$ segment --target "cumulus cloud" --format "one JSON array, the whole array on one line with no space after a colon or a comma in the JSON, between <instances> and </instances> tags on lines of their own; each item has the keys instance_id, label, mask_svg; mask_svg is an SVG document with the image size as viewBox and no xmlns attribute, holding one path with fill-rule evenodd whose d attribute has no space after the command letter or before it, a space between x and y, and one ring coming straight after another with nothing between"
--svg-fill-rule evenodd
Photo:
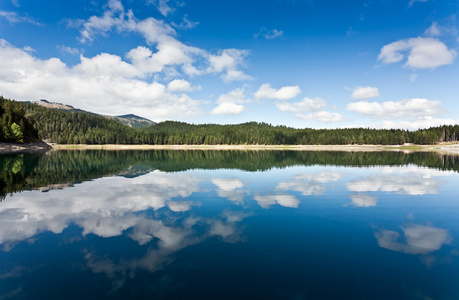
<instances>
[{"instance_id":1,"label":"cumulus cloud","mask_svg":"<svg viewBox=\"0 0 459 300\"><path fill-rule=\"evenodd\" d=\"M58 47L61 52L73 55L78 55L80 54L80 50L78 49L67 46L60 45L62 46L58 46Z\"/></svg>"},{"instance_id":2,"label":"cumulus cloud","mask_svg":"<svg viewBox=\"0 0 459 300\"><path fill-rule=\"evenodd\" d=\"M380 94L379 89L376 87L365 86L367 87L357 87L353 89L352 90L351 99L356 100L363 100L380 97Z\"/></svg>"},{"instance_id":3,"label":"cumulus cloud","mask_svg":"<svg viewBox=\"0 0 459 300\"><path fill-rule=\"evenodd\" d=\"M317 98L313 99L305 97L302 101L294 103L282 102L275 105L282 111L294 112L303 111L316 111L326 106L326 101L320 98Z\"/></svg>"},{"instance_id":4,"label":"cumulus cloud","mask_svg":"<svg viewBox=\"0 0 459 300\"><path fill-rule=\"evenodd\" d=\"M405 195L416 195L437 194L440 186L445 183L440 179L434 177L439 176L443 176L448 175L448 173L442 172L433 172L429 169L417 167L405 168L391 167L389 168L385 168L381 174L365 177L346 183L346 187L349 191L361 193L368 192L375 192L377 191L388 192Z\"/></svg>"},{"instance_id":5,"label":"cumulus cloud","mask_svg":"<svg viewBox=\"0 0 459 300\"><path fill-rule=\"evenodd\" d=\"M249 80L253 79L252 77L246 74L240 70L238 70L239 67L244 66L246 57L251 53L247 50L235 49L224 49L218 54L208 54L207 57L210 65L207 71L210 73L222 73L221 78L226 82Z\"/></svg>"},{"instance_id":6,"label":"cumulus cloud","mask_svg":"<svg viewBox=\"0 0 459 300\"><path fill-rule=\"evenodd\" d=\"M321 112L316 112L305 114L296 114L296 117L303 120L314 120L322 122L338 122L342 121L342 116L338 113L334 113L327 111L319 111Z\"/></svg>"},{"instance_id":7,"label":"cumulus cloud","mask_svg":"<svg viewBox=\"0 0 459 300\"><path fill-rule=\"evenodd\" d=\"M425 128L437 127L445 125L454 125L459 124L459 119L454 120L454 119L435 118L430 116L424 116L426 117L421 117L415 120L397 121L384 120L375 127L388 129L397 128L401 128L405 129L414 130Z\"/></svg>"},{"instance_id":8,"label":"cumulus cloud","mask_svg":"<svg viewBox=\"0 0 459 300\"><path fill-rule=\"evenodd\" d=\"M404 66L414 69L434 69L440 66L452 64L457 54L456 50L451 50L443 43L437 39L429 37L416 37L418 38L413 38L397 41L384 46L379 54L378 59L381 63L388 64L400 62L407 56L407 60Z\"/></svg>"},{"instance_id":9,"label":"cumulus cloud","mask_svg":"<svg viewBox=\"0 0 459 300\"><path fill-rule=\"evenodd\" d=\"M259 32L255 34L254 35L255 38L257 38L261 36L268 40L282 37L284 33L282 30L272 29L274 30L269 30L265 28L261 28Z\"/></svg>"},{"instance_id":10,"label":"cumulus cloud","mask_svg":"<svg viewBox=\"0 0 459 300\"><path fill-rule=\"evenodd\" d=\"M326 101L320 98L311 99L306 97L302 101L293 103L283 102L276 103L276 107L281 111L293 113L296 118L304 120L315 120L323 122L334 122L341 121L342 117L340 114L327 111L318 111L327 105Z\"/></svg>"},{"instance_id":11,"label":"cumulus cloud","mask_svg":"<svg viewBox=\"0 0 459 300\"><path fill-rule=\"evenodd\" d=\"M212 183L218 187L217 192L218 196L227 199L236 203L241 203L243 199L244 195L244 191L241 189L245 186L243 182L237 178L215 178L211 179Z\"/></svg>"},{"instance_id":12,"label":"cumulus cloud","mask_svg":"<svg viewBox=\"0 0 459 300\"><path fill-rule=\"evenodd\" d=\"M276 203L284 207L297 208L300 202L295 196L291 195L258 195L254 196L254 198L261 207L266 209L270 207L272 205L276 204Z\"/></svg>"},{"instance_id":13,"label":"cumulus cloud","mask_svg":"<svg viewBox=\"0 0 459 300\"><path fill-rule=\"evenodd\" d=\"M432 22L432 24L424 33L425 35L430 36L439 36L441 35L441 31L440 27L436 22Z\"/></svg>"},{"instance_id":14,"label":"cumulus cloud","mask_svg":"<svg viewBox=\"0 0 459 300\"><path fill-rule=\"evenodd\" d=\"M142 69L138 68L135 63L128 63L119 56L103 53L91 58L80 56L81 62L73 67L69 67L57 58L45 60L37 58L27 51L15 47L0 39L0 60L4 62L0 74L0 88L4 96L17 99L39 99L44 98L54 101L63 102L67 104L105 114L118 114L122 112L138 114L156 120L162 120L170 118L197 116L201 112L199 108L199 101L194 100L185 94L177 94L169 92L165 86L156 82L148 83L137 78L146 76Z\"/></svg>"},{"instance_id":15,"label":"cumulus cloud","mask_svg":"<svg viewBox=\"0 0 459 300\"><path fill-rule=\"evenodd\" d=\"M353 205L357 207L371 207L376 206L378 200L376 197L368 195L360 194L353 194L355 195L350 195L350 197L352 201L352 205Z\"/></svg>"},{"instance_id":16,"label":"cumulus cloud","mask_svg":"<svg viewBox=\"0 0 459 300\"><path fill-rule=\"evenodd\" d=\"M149 243L154 237L157 241L156 245L149 245L148 249L145 254L138 257L127 257L116 261L108 256L103 254L99 254L95 251L85 253L84 258L89 269L96 273L104 274L111 279L114 284L112 288L116 289L123 286L128 276L132 278L139 270L145 270L149 272L155 272L167 264L173 261L172 255L183 248L199 243L210 237L220 237L224 242L233 243L238 242L244 239L242 228L239 223L252 214L247 212L237 212L226 210L217 218L210 219L201 217L186 217L174 216L170 218L165 217L166 221L144 218L140 218L131 231L129 237L142 245Z\"/></svg>"},{"instance_id":17,"label":"cumulus cloud","mask_svg":"<svg viewBox=\"0 0 459 300\"><path fill-rule=\"evenodd\" d=\"M72 223L76 224L83 229L83 235L94 234L103 237L119 236L128 228L140 226L138 230L144 228L138 224L143 224L145 217L135 215L135 213L150 209L157 210L161 208L167 208L175 212L188 211L195 202L177 200L177 198L185 198L194 193L199 191L200 180L193 176L182 174L171 174L159 172L153 172L148 174L131 179L127 183L125 178L115 177L102 179L73 187L72 198L66 197L67 189L56 191L50 194L36 193L24 195L18 195L14 200L3 203L0 209L0 223L7 222L10 226L3 224L0 228L0 244L7 245L28 239L40 232L47 231L55 233L60 233ZM138 243L145 243L154 237L158 237L167 244L171 244L173 236L159 235L161 231L154 235L144 236L136 235ZM155 228L163 228L161 221L154 221ZM62 199L71 199L72 201L62 202ZM137 191L133 195L132 190Z\"/></svg>"},{"instance_id":18,"label":"cumulus cloud","mask_svg":"<svg viewBox=\"0 0 459 300\"><path fill-rule=\"evenodd\" d=\"M244 110L244 106L239 104L226 102L224 103L220 103L217 107L213 109L211 113L216 115L225 114L236 115L242 113Z\"/></svg>"},{"instance_id":19,"label":"cumulus cloud","mask_svg":"<svg viewBox=\"0 0 459 300\"><path fill-rule=\"evenodd\" d=\"M86 20L81 21L80 42L87 43L93 41L95 37L107 35L113 31L138 33L144 37L149 45L155 46L157 51L153 52L148 48L140 46L130 52L127 56L135 65L146 73L151 72L160 72L167 66L180 67L187 76L194 76L212 73L220 74L223 81L227 82L249 80L253 78L239 69L245 66L245 59L249 54L249 50L235 49L223 49L214 54L202 49L184 44L176 38L177 34L172 26L161 20L150 17L143 20L137 19L131 10L126 11L119 0L109 0L108 9L100 16L93 16ZM175 27L189 29L197 25L184 18L184 23ZM152 2L160 7L173 1L159 0ZM200 63L199 68L192 64ZM164 9L165 14L170 13Z\"/></svg>"},{"instance_id":20,"label":"cumulus cloud","mask_svg":"<svg viewBox=\"0 0 459 300\"><path fill-rule=\"evenodd\" d=\"M261 85L257 92L254 95L256 99L260 99L263 98L267 99L284 100L288 100L293 98L297 96L301 93L299 86L287 86L283 87L278 90L272 88L270 84L266 82L266 84Z\"/></svg>"},{"instance_id":21,"label":"cumulus cloud","mask_svg":"<svg viewBox=\"0 0 459 300\"><path fill-rule=\"evenodd\" d=\"M325 184L339 180L343 174L337 172L323 171L321 172L311 174L307 173L298 175L293 178L293 180L280 182L276 187L276 190L285 191L293 191L300 192L304 196L316 195L317 196L323 194L325 191Z\"/></svg>"},{"instance_id":22,"label":"cumulus cloud","mask_svg":"<svg viewBox=\"0 0 459 300\"><path fill-rule=\"evenodd\" d=\"M216 102L219 105L213 109L211 113L216 115L225 114L230 114L235 115L239 114L245 110L243 103L247 103L251 100L247 99L244 93L244 89L240 88L232 91L226 94L220 95Z\"/></svg>"},{"instance_id":23,"label":"cumulus cloud","mask_svg":"<svg viewBox=\"0 0 459 300\"><path fill-rule=\"evenodd\" d=\"M443 245L451 242L452 240L448 230L431 226L413 224L402 228L403 239L399 232L388 230L382 230L374 232L380 247L390 250L409 254L418 255L420 254L425 255L439 250Z\"/></svg>"},{"instance_id":24,"label":"cumulus cloud","mask_svg":"<svg viewBox=\"0 0 459 300\"><path fill-rule=\"evenodd\" d=\"M442 111L440 101L436 101L420 98L414 98L412 99L407 99L399 101L388 101L383 103L362 101L350 103L347 106L347 110L355 112L365 116L381 119L390 119L413 118L439 115Z\"/></svg>"},{"instance_id":25,"label":"cumulus cloud","mask_svg":"<svg viewBox=\"0 0 459 300\"><path fill-rule=\"evenodd\" d=\"M190 83L188 81L181 79L176 79L168 83L167 88L168 91L173 92L189 92L195 90L200 90L201 88L200 86L192 87Z\"/></svg>"}]
</instances>

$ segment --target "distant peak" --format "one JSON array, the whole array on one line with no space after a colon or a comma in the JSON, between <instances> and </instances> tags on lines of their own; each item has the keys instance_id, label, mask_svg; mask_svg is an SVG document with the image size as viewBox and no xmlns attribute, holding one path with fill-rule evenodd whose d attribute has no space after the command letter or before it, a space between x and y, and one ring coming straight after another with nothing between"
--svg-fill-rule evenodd
<instances>
[{"instance_id":1,"label":"distant peak","mask_svg":"<svg viewBox=\"0 0 459 300\"><path fill-rule=\"evenodd\" d=\"M156 124L156 123L148 119L132 114L125 114L127 115L123 115L115 116L116 119L126 125L132 127L147 127Z\"/></svg>"},{"instance_id":2,"label":"distant peak","mask_svg":"<svg viewBox=\"0 0 459 300\"><path fill-rule=\"evenodd\" d=\"M132 114L128 114L124 115L117 116L115 117L122 118L133 119L137 119L148 120L148 119Z\"/></svg>"},{"instance_id":3,"label":"distant peak","mask_svg":"<svg viewBox=\"0 0 459 300\"><path fill-rule=\"evenodd\" d=\"M74 107L69 105L66 105L61 103L49 102L50 101L43 99L41 99L37 101L31 101L31 103L45 107L50 108L61 109L66 110L70 110L74 109Z\"/></svg>"}]
</instances>

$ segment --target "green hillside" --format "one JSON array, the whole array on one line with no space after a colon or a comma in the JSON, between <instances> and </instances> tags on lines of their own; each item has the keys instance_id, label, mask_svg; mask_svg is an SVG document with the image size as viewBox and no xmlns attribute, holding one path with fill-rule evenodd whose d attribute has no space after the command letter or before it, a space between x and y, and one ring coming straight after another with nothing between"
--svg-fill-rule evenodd
<instances>
[{"instance_id":1,"label":"green hillside","mask_svg":"<svg viewBox=\"0 0 459 300\"><path fill-rule=\"evenodd\" d=\"M0 142L25 142L39 139L46 142L62 144L157 144L170 145L174 144L207 145L229 144L238 145L242 144L255 145L329 145L368 144L397 145L406 143L427 144L435 144L439 142L455 141L459 140L459 125L448 125L414 131L395 129L348 128L344 129L297 129L285 126L275 126L265 123L252 122L233 125L201 124L191 124L174 121L168 121L146 126L145 119L132 115L126 115L110 118L93 113L83 111L61 104L65 108L60 107L52 108L34 104L30 102L19 102L5 99L0 96L1 102L0 116L1 122ZM122 118L136 122L142 122L142 127L122 123L114 118Z\"/></svg>"},{"instance_id":2,"label":"green hillside","mask_svg":"<svg viewBox=\"0 0 459 300\"><path fill-rule=\"evenodd\" d=\"M32 122L26 115L23 105L13 101L7 100L0 96L0 142L14 142L18 143L31 142L35 142L39 140L39 136L37 131Z\"/></svg>"}]
</instances>

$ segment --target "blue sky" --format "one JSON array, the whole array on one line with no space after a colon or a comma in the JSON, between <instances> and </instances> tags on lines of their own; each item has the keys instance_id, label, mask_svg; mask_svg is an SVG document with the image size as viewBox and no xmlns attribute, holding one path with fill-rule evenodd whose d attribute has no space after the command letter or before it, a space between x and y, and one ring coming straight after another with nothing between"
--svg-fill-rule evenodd
<instances>
[{"instance_id":1,"label":"blue sky","mask_svg":"<svg viewBox=\"0 0 459 300\"><path fill-rule=\"evenodd\" d=\"M114 0L94 1L72 0L3 0L0 6L0 95L21 101L44 99L103 114L116 115L132 113L157 121L174 120L196 123L232 124L253 121L303 128L319 128L361 127L413 129L459 123L458 104L459 0L364 0L360 1L296 0L253 1L227 0Z\"/></svg>"}]
</instances>

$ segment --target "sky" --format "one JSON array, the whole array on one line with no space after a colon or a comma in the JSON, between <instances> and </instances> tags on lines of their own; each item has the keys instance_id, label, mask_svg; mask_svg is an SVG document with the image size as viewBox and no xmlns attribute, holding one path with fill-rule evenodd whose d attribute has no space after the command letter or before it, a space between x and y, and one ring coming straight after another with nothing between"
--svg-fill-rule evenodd
<instances>
[{"instance_id":1,"label":"sky","mask_svg":"<svg viewBox=\"0 0 459 300\"><path fill-rule=\"evenodd\" d=\"M102 114L113 115L134 114L156 121L174 120L192 123L236 124L253 121L300 128L339 128L354 127L418 129L447 124L459 124L459 0L453 0L249 0L40 0L1 0L0 5L0 96L20 101L47 100Z\"/></svg>"}]
</instances>

